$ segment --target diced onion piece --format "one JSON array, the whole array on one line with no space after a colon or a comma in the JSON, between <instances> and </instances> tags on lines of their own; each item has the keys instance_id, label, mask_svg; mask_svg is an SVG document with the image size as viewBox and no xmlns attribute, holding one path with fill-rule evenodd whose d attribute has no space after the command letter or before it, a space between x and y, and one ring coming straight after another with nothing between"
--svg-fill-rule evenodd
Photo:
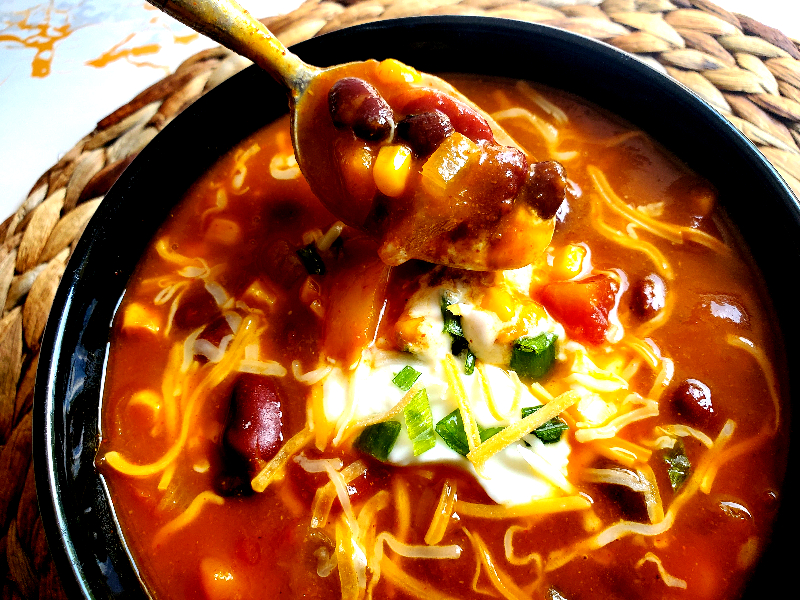
<instances>
[{"instance_id":1,"label":"diced onion piece","mask_svg":"<svg viewBox=\"0 0 800 600\"><path fill-rule=\"evenodd\" d=\"M307 472L312 473L318 473L327 472L329 466L336 470L340 470L343 464L340 458L316 459L309 459L302 453L293 459L295 463L296 463Z\"/></svg>"},{"instance_id":2,"label":"diced onion piece","mask_svg":"<svg viewBox=\"0 0 800 600\"><path fill-rule=\"evenodd\" d=\"M239 370L240 372L271 376L282 377L287 374L287 370L279 363L275 361L266 361L242 359L239 364Z\"/></svg>"},{"instance_id":3,"label":"diced onion piece","mask_svg":"<svg viewBox=\"0 0 800 600\"><path fill-rule=\"evenodd\" d=\"M468 138L458 132L454 132L444 140L423 165L421 173L421 189L427 195L436 198L442 198L448 193L448 187L465 168L471 160L479 154L479 147Z\"/></svg>"},{"instance_id":4,"label":"diced onion piece","mask_svg":"<svg viewBox=\"0 0 800 600\"><path fill-rule=\"evenodd\" d=\"M293 376L297 381L306 385L313 385L321 381L331 372L332 368L330 365L324 365L314 370L303 373L302 366L299 360L293 360L291 366Z\"/></svg>"},{"instance_id":5,"label":"diced onion piece","mask_svg":"<svg viewBox=\"0 0 800 600\"><path fill-rule=\"evenodd\" d=\"M243 294L243 298L248 301L262 306L269 309L274 307L279 298L279 293L269 285L262 281L258 280L254 280Z\"/></svg>"},{"instance_id":6,"label":"diced onion piece","mask_svg":"<svg viewBox=\"0 0 800 600\"><path fill-rule=\"evenodd\" d=\"M277 154L272 157L269 164L270 175L277 180L289 180L298 178L301 173L294 154L285 155L283 154Z\"/></svg>"},{"instance_id":7,"label":"diced onion piece","mask_svg":"<svg viewBox=\"0 0 800 600\"><path fill-rule=\"evenodd\" d=\"M130 331L134 330L147 331L151 333L158 334L161 329L161 322L159 315L140 303L130 303L124 310L122 324L123 331Z\"/></svg>"},{"instance_id":8,"label":"diced onion piece","mask_svg":"<svg viewBox=\"0 0 800 600\"><path fill-rule=\"evenodd\" d=\"M240 243L242 238L242 230L238 223L230 219L222 218L214 218L209 224L205 233L205 240L213 243L230 246L235 245Z\"/></svg>"},{"instance_id":9,"label":"diced onion piece","mask_svg":"<svg viewBox=\"0 0 800 600\"><path fill-rule=\"evenodd\" d=\"M390 197L399 197L404 193L412 165L412 152L406 145L384 145L379 151L373 169L373 175L376 186L380 192Z\"/></svg>"}]
</instances>

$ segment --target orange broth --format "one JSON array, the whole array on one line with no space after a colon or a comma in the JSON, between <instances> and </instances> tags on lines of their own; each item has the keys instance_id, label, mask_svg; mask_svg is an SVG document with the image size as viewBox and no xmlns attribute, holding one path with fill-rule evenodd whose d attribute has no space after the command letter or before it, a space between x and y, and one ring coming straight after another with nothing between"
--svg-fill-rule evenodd
<instances>
[{"instance_id":1,"label":"orange broth","mask_svg":"<svg viewBox=\"0 0 800 600\"><path fill-rule=\"evenodd\" d=\"M568 249L590 250L591 269L577 279L604 273L616 278L618 337L598 344L581 340L581 331L566 329L600 367L626 376L628 392L653 401L657 414L615 425L612 435L578 442L583 416L574 404L562 413L571 450L566 477L575 490L554 492L554 504L567 495L582 507L557 511L531 505L528 515L491 513L495 505L473 475L458 464L391 465L354 449L355 429L333 444L337 428L320 417L320 383L302 375L334 365L347 370L366 347L403 351L397 327L407 301L433 267L414 261L390 269L378 261L376 244L346 226L331 246L319 251L327 272L310 276L296 251L322 240L337 220L317 202L293 164L287 117L258 132L223 157L190 190L157 235L131 279L115 319L104 391L99 467L107 482L121 529L146 586L156 598L480 598L678 598L723 599L737 596L768 538L785 465L789 425L783 415L782 351L760 279L717 202L715 189L629 124L565 93L504 80L458 76L451 82L491 115L515 106L525 108L542 129L523 117L499 121L533 159L561 161L572 184L550 247L535 265L530 296L555 313L542 296L545 285L566 281L562 260ZM222 440L237 372L245 366L278 381L282 396L282 442L292 449L262 493L220 486L226 471ZM305 469L299 455L310 461L340 458L339 473L358 460L366 467L346 487L351 514L360 521L366 570L354 561L345 506L334 493L323 523L312 526L316 494L335 476ZM667 304L650 319L631 308L635 287L653 273L665 283ZM710 389L713 413L693 413L675 399L686 379L698 379ZM183 350L186 337L202 328L214 345L225 332L231 334L220 360ZM404 557L377 538L384 531L411 548L459 548L459 558ZM647 494L587 476L602 471L652 474ZM675 490L664 457L670 440L683 449L692 469ZM571 363L560 359L539 384L556 398L567 389ZM441 539L426 544L426 534L444 504ZM601 427L645 404L620 403ZM454 490L455 502L447 508L447 487Z\"/></svg>"}]
</instances>

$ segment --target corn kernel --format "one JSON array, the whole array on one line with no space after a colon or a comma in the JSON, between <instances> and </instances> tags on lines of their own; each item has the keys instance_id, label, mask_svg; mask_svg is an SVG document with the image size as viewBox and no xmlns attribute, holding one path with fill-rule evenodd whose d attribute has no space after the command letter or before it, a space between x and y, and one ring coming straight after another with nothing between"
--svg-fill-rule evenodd
<instances>
[{"instance_id":1,"label":"corn kernel","mask_svg":"<svg viewBox=\"0 0 800 600\"><path fill-rule=\"evenodd\" d=\"M560 280L568 280L580 274L583 268L583 262L587 254L586 248L578 245L571 244L555 251L553 258L552 273L554 278Z\"/></svg>"},{"instance_id":2,"label":"corn kernel","mask_svg":"<svg viewBox=\"0 0 800 600\"><path fill-rule=\"evenodd\" d=\"M528 298L523 301L520 296L519 300L524 302L517 319L510 325L500 331L496 339L496 343L503 344L508 344L525 335L534 328L539 319L546 317L546 311L539 303Z\"/></svg>"},{"instance_id":3,"label":"corn kernel","mask_svg":"<svg viewBox=\"0 0 800 600\"><path fill-rule=\"evenodd\" d=\"M400 197L405 190L412 164L411 149L404 145L388 145L381 148L376 159L373 171L374 181L379 191L389 197Z\"/></svg>"},{"instance_id":4,"label":"corn kernel","mask_svg":"<svg viewBox=\"0 0 800 600\"><path fill-rule=\"evenodd\" d=\"M512 296L507 290L497 287L492 287L487 289L481 301L481 307L496 314L501 321L505 322L510 320L514 316L515 312L514 300Z\"/></svg>"},{"instance_id":5,"label":"corn kernel","mask_svg":"<svg viewBox=\"0 0 800 600\"><path fill-rule=\"evenodd\" d=\"M381 81L388 84L397 83L419 83L422 79L419 71L395 59L390 58L382 61L377 65L375 74Z\"/></svg>"},{"instance_id":6,"label":"corn kernel","mask_svg":"<svg viewBox=\"0 0 800 600\"><path fill-rule=\"evenodd\" d=\"M375 160L372 150L366 145L355 143L351 145L344 145L337 150L339 163L344 184L347 191L353 198L356 203L371 200L374 196L376 189L374 178L372 173Z\"/></svg>"},{"instance_id":7,"label":"corn kernel","mask_svg":"<svg viewBox=\"0 0 800 600\"><path fill-rule=\"evenodd\" d=\"M134 303L127 306L124 311L122 325L123 330L142 330L157 334L160 332L161 328L160 318L143 305L138 303Z\"/></svg>"}]
</instances>

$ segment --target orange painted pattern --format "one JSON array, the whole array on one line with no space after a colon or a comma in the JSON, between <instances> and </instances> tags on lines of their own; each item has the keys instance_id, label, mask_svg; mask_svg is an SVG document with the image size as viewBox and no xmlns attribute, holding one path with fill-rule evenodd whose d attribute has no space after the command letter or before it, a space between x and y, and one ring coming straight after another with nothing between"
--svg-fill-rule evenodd
<instances>
[{"instance_id":1,"label":"orange painted pattern","mask_svg":"<svg viewBox=\"0 0 800 600\"><path fill-rule=\"evenodd\" d=\"M35 6L25 10L14 13L14 18L2 24L3 28L0 32L0 42L10 42L36 51L31 62L31 76L42 78L50 74L55 44L67 37L75 31L70 24L67 11L56 9L51 4Z\"/></svg>"}]
</instances>

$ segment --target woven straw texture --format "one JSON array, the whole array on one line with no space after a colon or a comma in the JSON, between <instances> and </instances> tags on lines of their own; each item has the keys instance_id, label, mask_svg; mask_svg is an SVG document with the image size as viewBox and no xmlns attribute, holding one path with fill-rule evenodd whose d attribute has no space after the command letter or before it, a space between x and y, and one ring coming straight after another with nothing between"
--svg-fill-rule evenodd
<instances>
[{"instance_id":1,"label":"woven straw texture","mask_svg":"<svg viewBox=\"0 0 800 600\"><path fill-rule=\"evenodd\" d=\"M38 511L31 458L31 409L40 342L53 297L72 249L105 193L140 150L173 118L204 93L250 63L225 49L216 48L193 55L171 74L98 122L97 127L38 179L17 212L0 225L0 447L0 587L3 599L65 597L49 554ZM323 33L367 21L417 15L454 14L495 16L547 24L599 39L636 55L685 84L722 113L764 153L796 193L800 195L800 43L745 16L732 14L705 0L341 0L309 0L292 13L264 21L286 46Z\"/></svg>"}]
</instances>

